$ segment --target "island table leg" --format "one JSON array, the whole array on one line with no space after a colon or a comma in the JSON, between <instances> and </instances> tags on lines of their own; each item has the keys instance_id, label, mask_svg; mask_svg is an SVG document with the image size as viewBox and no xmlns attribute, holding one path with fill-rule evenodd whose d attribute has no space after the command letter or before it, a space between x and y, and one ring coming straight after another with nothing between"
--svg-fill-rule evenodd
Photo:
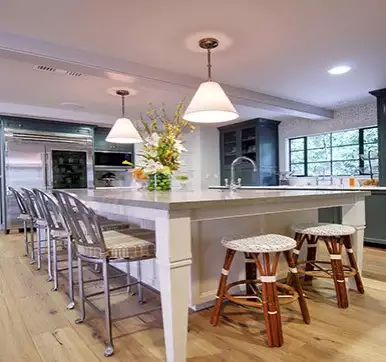
<instances>
[{"instance_id":1,"label":"island table leg","mask_svg":"<svg viewBox=\"0 0 386 362\"><path fill-rule=\"evenodd\" d=\"M342 206L342 224L350 225L356 228L356 234L352 238L352 247L354 254L358 267L358 271L361 275L363 263L364 234L365 228L365 202L362 198L362 200L356 201L354 204ZM357 289L354 278L348 278L348 284L349 288L355 290Z\"/></svg>"},{"instance_id":2,"label":"island table leg","mask_svg":"<svg viewBox=\"0 0 386 362\"><path fill-rule=\"evenodd\" d=\"M189 215L183 212L174 213L170 212L163 217L156 217L156 225L157 260L159 273L162 308L163 323L166 352L166 360L169 362L186 362L187 346L188 317L190 282L190 275L192 259L191 252L191 223Z\"/></svg>"}]
</instances>

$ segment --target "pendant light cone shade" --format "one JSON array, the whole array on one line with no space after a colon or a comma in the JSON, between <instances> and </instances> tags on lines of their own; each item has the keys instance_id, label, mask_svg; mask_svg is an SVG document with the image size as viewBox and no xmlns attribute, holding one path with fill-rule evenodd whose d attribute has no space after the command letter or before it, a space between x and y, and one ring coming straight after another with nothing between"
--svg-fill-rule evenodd
<instances>
[{"instance_id":1,"label":"pendant light cone shade","mask_svg":"<svg viewBox=\"0 0 386 362\"><path fill-rule=\"evenodd\" d=\"M201 84L195 94L186 110L183 118L188 121L198 123L218 123L230 121L237 119L239 116L236 110L220 85L216 82L212 81L212 76L211 51L219 45L219 40L210 37L204 38L199 41L199 47L207 51L208 81Z\"/></svg>"},{"instance_id":2,"label":"pendant light cone shade","mask_svg":"<svg viewBox=\"0 0 386 362\"><path fill-rule=\"evenodd\" d=\"M116 120L116 121L106 138L106 142L125 144L139 143L143 141L139 133L131 121L131 120L125 117L125 96L129 95L129 92L126 90L117 90L117 95L121 96L122 104L122 117Z\"/></svg>"},{"instance_id":3,"label":"pendant light cone shade","mask_svg":"<svg viewBox=\"0 0 386 362\"><path fill-rule=\"evenodd\" d=\"M140 135L136 129L131 121L127 118L118 118L106 138L107 142L124 144L129 143L139 143L143 141Z\"/></svg>"},{"instance_id":4,"label":"pendant light cone shade","mask_svg":"<svg viewBox=\"0 0 386 362\"><path fill-rule=\"evenodd\" d=\"M224 91L218 83L213 81L207 81L200 85L191 102L186 110L183 118L186 120L197 123L217 123L229 121L237 119L239 115Z\"/></svg>"}]
</instances>

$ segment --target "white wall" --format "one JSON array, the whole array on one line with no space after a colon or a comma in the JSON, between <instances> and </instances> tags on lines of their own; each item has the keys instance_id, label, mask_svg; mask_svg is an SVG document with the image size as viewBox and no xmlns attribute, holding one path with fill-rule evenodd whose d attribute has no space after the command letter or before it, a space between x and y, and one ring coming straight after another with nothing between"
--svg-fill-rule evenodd
<instances>
[{"instance_id":1,"label":"white wall","mask_svg":"<svg viewBox=\"0 0 386 362\"><path fill-rule=\"evenodd\" d=\"M200 143L201 165L201 187L205 189L206 188L211 185L220 185L220 151L219 132L216 126L210 125L204 125L200 127Z\"/></svg>"},{"instance_id":2,"label":"white wall","mask_svg":"<svg viewBox=\"0 0 386 362\"><path fill-rule=\"evenodd\" d=\"M315 134L327 133L329 132L371 126L377 125L377 116L376 101L368 104L351 106L352 107L343 108L335 111L334 119L326 120L297 119L289 121L282 121L279 126L279 164L281 172L289 169L288 164L288 139L290 138Z\"/></svg>"},{"instance_id":3,"label":"white wall","mask_svg":"<svg viewBox=\"0 0 386 362\"><path fill-rule=\"evenodd\" d=\"M216 126L210 125L197 125L195 131L184 136L184 142L187 152L184 152L181 157L183 164L180 169L182 172L186 172L190 174L192 178L192 187L195 189L206 188L210 185L218 185L220 182L220 157L219 134ZM141 150L141 144L135 144L135 150L136 156Z\"/></svg>"}]
</instances>

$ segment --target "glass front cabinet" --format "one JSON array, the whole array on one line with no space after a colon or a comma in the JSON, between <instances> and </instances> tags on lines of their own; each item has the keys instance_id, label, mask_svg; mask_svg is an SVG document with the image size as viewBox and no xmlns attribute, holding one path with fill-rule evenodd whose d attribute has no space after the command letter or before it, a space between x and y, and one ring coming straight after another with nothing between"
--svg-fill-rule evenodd
<instances>
[{"instance_id":1,"label":"glass front cabinet","mask_svg":"<svg viewBox=\"0 0 386 362\"><path fill-rule=\"evenodd\" d=\"M253 167L250 162L242 160L235 167L235 180L241 178L241 184L245 186L252 186L256 185L267 186L273 186L278 184L278 167L279 162L278 155L278 126L280 122L272 120L258 118L254 120L247 121L219 128L220 136L220 154L221 176L221 184L224 185L227 178L230 183L230 170L232 162L238 157L243 156L248 157L256 163L257 167L257 172L253 172Z\"/></svg>"}]
</instances>

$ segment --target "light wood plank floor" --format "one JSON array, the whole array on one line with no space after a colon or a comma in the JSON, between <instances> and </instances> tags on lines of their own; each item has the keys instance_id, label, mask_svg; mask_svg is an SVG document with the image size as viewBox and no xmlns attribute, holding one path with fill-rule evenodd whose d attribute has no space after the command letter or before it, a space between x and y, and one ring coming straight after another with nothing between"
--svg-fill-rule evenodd
<instances>
[{"instance_id":1,"label":"light wood plank floor","mask_svg":"<svg viewBox=\"0 0 386 362\"><path fill-rule=\"evenodd\" d=\"M366 247L364 275L373 279L366 279L366 296L350 292L352 306L347 310L338 310L333 295L332 284L321 281L314 282L314 289L308 292L312 323L308 326L303 324L296 303L282 310L282 314L285 343L283 348L267 348L263 315L258 311L252 311L230 305L225 308L225 313L219 326L215 328L208 325L210 309L191 314L188 350L188 360L192 362L207 361L270 361L314 361L386 361L386 284L373 278L385 280L386 270L386 251ZM75 325L74 321L79 313L75 310L70 311L65 308L67 300L64 292L51 292L44 270L37 272L23 255L22 237L19 233L0 237L0 361L12 362L25 361L39 362L70 361L80 362L107 361L103 355L103 319L93 317L84 325ZM108 361L162 361L164 357L163 335L160 312L148 314L114 323L116 353ZM122 313L123 305L121 300L117 311ZM151 306L155 299L149 295Z\"/></svg>"}]
</instances>

